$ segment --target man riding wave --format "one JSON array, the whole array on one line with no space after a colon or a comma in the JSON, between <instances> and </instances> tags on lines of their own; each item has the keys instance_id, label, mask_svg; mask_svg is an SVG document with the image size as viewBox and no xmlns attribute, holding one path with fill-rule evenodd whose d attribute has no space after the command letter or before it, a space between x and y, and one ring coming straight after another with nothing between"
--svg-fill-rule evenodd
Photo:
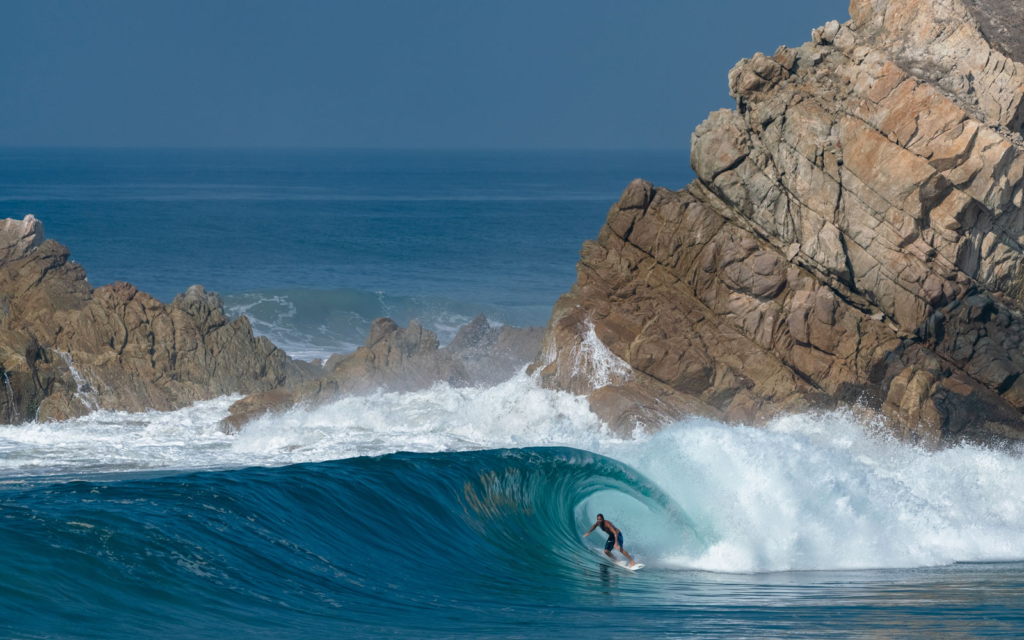
<instances>
[{"instance_id":1,"label":"man riding wave","mask_svg":"<svg viewBox=\"0 0 1024 640\"><path fill-rule=\"evenodd\" d=\"M583 537L587 537L593 532L595 528L600 527L609 537L605 546L604 553L610 558L614 560L614 557L611 552L614 548L624 555L629 561L630 568L636 564L628 553L623 548L623 537L621 531L617 528L609 521L605 520L602 514L596 515L596 522Z\"/></svg>"}]
</instances>

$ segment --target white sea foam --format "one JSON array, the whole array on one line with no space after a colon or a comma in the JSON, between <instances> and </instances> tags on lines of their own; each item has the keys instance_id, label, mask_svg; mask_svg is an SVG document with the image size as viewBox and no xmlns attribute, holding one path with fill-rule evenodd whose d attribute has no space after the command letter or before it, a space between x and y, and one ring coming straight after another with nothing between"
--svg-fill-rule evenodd
<instances>
[{"instance_id":1,"label":"white sea foam","mask_svg":"<svg viewBox=\"0 0 1024 640\"><path fill-rule=\"evenodd\" d=\"M406 451L429 452L551 445L564 445L595 449L603 439L614 441L581 397L541 389L533 380L523 374L491 389L455 388L443 384L417 393L379 393L364 397L348 397L312 410L300 408L254 420L235 436L224 435L218 425L236 396L201 402L180 411L133 413L98 411L72 421L0 427L0 474L13 475L132 469L191 469L290 464Z\"/></svg>"},{"instance_id":2,"label":"white sea foam","mask_svg":"<svg viewBox=\"0 0 1024 640\"><path fill-rule=\"evenodd\" d=\"M0 475L10 478L47 473L72 473L145 469L203 469L308 462L401 451L434 452L489 448L563 445L589 450L623 461L645 474L686 511L704 543L675 546L656 515L613 496L597 496L584 509L601 509L627 532L627 540L648 565L729 572L926 566L962 561L1024 560L1024 461L1017 453L966 445L933 453L874 434L850 414L839 412L782 418L761 429L729 426L704 419L687 420L656 435L621 440L607 431L581 398L539 388L534 380L523 375L490 389L456 389L443 385L417 393L383 393L361 398L346 398L310 411L299 408L251 422L238 435L225 435L216 427L234 398L222 398L175 412L117 413L101 411L70 422L0 427Z\"/></svg>"},{"instance_id":3,"label":"white sea foam","mask_svg":"<svg viewBox=\"0 0 1024 640\"><path fill-rule=\"evenodd\" d=\"M894 441L871 430L845 411L818 415L799 415L776 420L765 429L736 428L705 420L692 420L642 441L605 447L603 452L635 466L671 495L694 521L707 544L698 549L665 550L657 564L725 572L740 572L930 566L962 561L1024 560L1024 460L1016 453L965 445L933 453Z\"/></svg>"},{"instance_id":4,"label":"white sea foam","mask_svg":"<svg viewBox=\"0 0 1024 640\"><path fill-rule=\"evenodd\" d=\"M351 339L351 332L344 333L342 327L330 327L322 323L306 331L297 323L298 309L287 294L257 293L232 296L225 308L228 315L234 317L246 315L251 323L255 335L268 337L292 358L309 361L316 359L326 360L334 353L352 353L360 345ZM367 321L354 312L339 312L344 328L368 325Z\"/></svg>"},{"instance_id":5,"label":"white sea foam","mask_svg":"<svg viewBox=\"0 0 1024 640\"><path fill-rule=\"evenodd\" d=\"M600 448L602 440L614 440L581 397L542 389L523 373L509 382L489 388L454 388L443 384L426 391L411 393L380 393L365 397L349 397L312 410L296 409L281 415L267 415L249 424L239 433L232 446L233 454L284 461L312 461L407 451L412 452L462 451L494 448L561 445L591 449Z\"/></svg>"}]
</instances>

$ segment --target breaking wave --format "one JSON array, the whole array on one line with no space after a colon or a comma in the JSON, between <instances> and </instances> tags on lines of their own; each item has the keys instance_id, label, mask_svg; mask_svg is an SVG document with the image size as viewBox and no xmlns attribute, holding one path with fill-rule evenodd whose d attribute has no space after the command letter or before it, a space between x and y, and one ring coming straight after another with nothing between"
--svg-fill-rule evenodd
<instances>
[{"instance_id":1,"label":"breaking wave","mask_svg":"<svg viewBox=\"0 0 1024 640\"><path fill-rule=\"evenodd\" d=\"M932 566L952 563L1024 559L1024 460L1015 452L965 445L932 453L873 433L851 415L841 412L795 416L777 420L763 429L729 426L704 419L686 420L658 434L621 438L607 431L580 397L542 389L523 373L509 382L487 389L458 389L442 385L418 393L389 393L347 398L310 410L299 408L253 421L236 435L224 435L217 426L232 399L224 398L174 412L137 414L98 412L70 422L29 424L0 429L1 473L11 480L57 475L80 477L117 471L178 472L189 469L224 469L369 458L399 452L422 453L428 460L441 453L464 452L462 460L489 459L485 450L563 447L607 457L634 469L689 517L700 544L644 551L644 561L663 568L739 572ZM647 530L631 503L617 508L611 499L600 508L635 540L643 540Z\"/></svg>"}]
</instances>

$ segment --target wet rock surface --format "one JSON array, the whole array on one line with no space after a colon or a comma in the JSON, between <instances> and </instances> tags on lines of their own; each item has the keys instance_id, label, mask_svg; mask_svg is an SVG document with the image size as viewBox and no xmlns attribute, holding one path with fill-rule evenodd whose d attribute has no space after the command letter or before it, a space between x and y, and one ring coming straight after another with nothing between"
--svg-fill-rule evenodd
<instances>
[{"instance_id":1,"label":"wet rock surface","mask_svg":"<svg viewBox=\"0 0 1024 640\"><path fill-rule=\"evenodd\" d=\"M740 61L728 76L737 109L715 112L693 133L691 163L699 178L683 191L671 192L638 180L628 186L595 241L583 245L577 283L556 305L541 355L533 366L547 386L590 395L592 407L618 429L651 428L688 413L755 425L785 412L855 405L885 416L900 436L922 442L1023 438L1024 397L1021 296L1024 289L1024 141L1021 137L1024 65L1012 35L999 36L991 27L1021 12L995 3L948 0L852 0L849 23L833 22L813 31L811 43ZM612 376L588 359L602 348L620 365Z\"/></svg>"}]
</instances>

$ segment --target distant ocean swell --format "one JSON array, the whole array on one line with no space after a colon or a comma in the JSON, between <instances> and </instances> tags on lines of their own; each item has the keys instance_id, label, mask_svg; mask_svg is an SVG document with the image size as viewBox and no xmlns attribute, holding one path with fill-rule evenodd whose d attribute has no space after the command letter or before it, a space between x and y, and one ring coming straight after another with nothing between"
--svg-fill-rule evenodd
<instances>
[{"instance_id":1,"label":"distant ocean swell","mask_svg":"<svg viewBox=\"0 0 1024 640\"><path fill-rule=\"evenodd\" d=\"M459 328L483 312L493 324L510 324L514 326L544 326L552 310L548 305L519 306L464 302L435 296L395 296L352 289L319 290L315 289L280 289L236 294L225 296L226 311L232 316L246 315L252 323L256 333L268 337L293 357L301 359L327 358L333 353L350 353L363 344L373 320L380 317L390 317L404 327L413 318L437 334L442 346L450 342Z\"/></svg>"}]
</instances>

